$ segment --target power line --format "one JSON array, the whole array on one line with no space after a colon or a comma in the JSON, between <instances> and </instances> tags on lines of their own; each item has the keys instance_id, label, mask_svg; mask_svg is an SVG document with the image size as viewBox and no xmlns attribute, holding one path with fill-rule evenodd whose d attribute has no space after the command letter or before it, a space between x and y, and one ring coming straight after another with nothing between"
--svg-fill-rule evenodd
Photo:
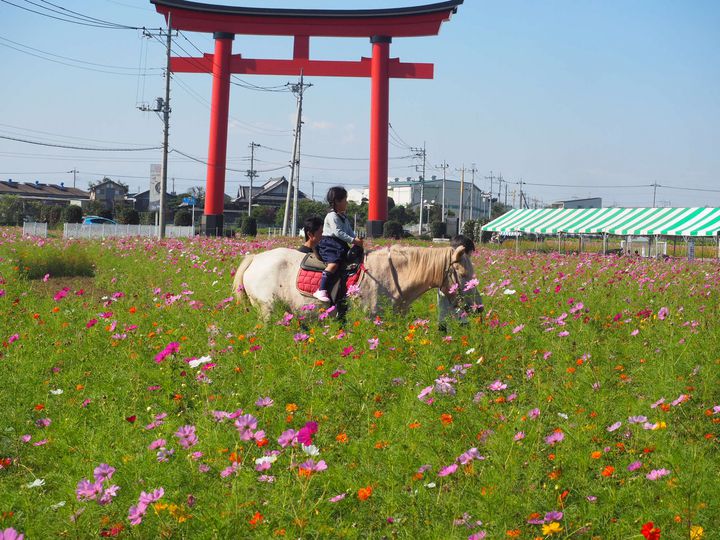
<instances>
[{"instance_id":1,"label":"power line","mask_svg":"<svg viewBox=\"0 0 720 540\"><path fill-rule=\"evenodd\" d=\"M120 152L139 151L156 150L161 148L161 146L134 148L108 148L86 147L56 144L42 142L0 135L0 139L12 140L13 141L42 146L54 147L70 149L96 151Z\"/></svg>"},{"instance_id":2,"label":"power line","mask_svg":"<svg viewBox=\"0 0 720 540\"><path fill-rule=\"evenodd\" d=\"M29 12L60 21L84 26L108 29L128 29L137 30L141 27L134 27L100 20L85 16L78 13L67 10L71 14L81 15L81 17L76 17L72 18L72 15L65 15L65 14L26 0L24 1L53 13L58 13L64 15L64 17L53 16L46 12L39 11L23 6L19 5L8 0L0 0L4 3Z\"/></svg>"}]
</instances>

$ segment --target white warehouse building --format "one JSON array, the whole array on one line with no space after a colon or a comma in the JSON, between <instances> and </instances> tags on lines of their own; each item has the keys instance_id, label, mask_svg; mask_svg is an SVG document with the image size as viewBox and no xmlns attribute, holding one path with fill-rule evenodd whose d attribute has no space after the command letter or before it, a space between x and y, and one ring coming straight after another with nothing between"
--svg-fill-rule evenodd
<instances>
[{"instance_id":1,"label":"white warehouse building","mask_svg":"<svg viewBox=\"0 0 720 540\"><path fill-rule=\"evenodd\" d=\"M422 199L427 204L433 204L441 209L443 198L443 179L433 176L423 182L418 178L408 177L404 178L392 177L388 178L388 197L392 198L396 205L402 205L417 210ZM489 200L487 193L483 193L481 189L466 180L463 187L463 221L484 217L488 216ZM459 218L461 184L460 180L445 179L445 207L446 215L451 214ZM352 188L348 190L348 200L359 204L369 198L369 189Z\"/></svg>"}]
</instances>

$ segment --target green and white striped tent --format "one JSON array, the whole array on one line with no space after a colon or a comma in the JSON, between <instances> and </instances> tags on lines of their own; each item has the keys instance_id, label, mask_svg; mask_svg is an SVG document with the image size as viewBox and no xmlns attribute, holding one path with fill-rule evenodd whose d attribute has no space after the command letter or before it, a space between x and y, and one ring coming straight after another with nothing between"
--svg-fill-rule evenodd
<instances>
[{"instance_id":1,"label":"green and white striped tent","mask_svg":"<svg viewBox=\"0 0 720 540\"><path fill-rule=\"evenodd\" d=\"M596 234L644 236L659 236L707 237L718 236L720 229L720 208L594 208L590 209L514 209L482 227L484 231L547 234Z\"/></svg>"}]
</instances>

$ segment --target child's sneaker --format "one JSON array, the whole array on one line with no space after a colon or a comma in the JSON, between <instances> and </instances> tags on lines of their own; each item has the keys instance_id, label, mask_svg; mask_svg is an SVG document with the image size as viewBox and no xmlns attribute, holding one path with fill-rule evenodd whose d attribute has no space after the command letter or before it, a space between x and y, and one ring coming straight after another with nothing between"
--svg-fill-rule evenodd
<instances>
[{"instance_id":1,"label":"child's sneaker","mask_svg":"<svg viewBox=\"0 0 720 540\"><path fill-rule=\"evenodd\" d=\"M317 299L322 302L330 302L330 299L327 293L327 291L323 290L318 290L312 294Z\"/></svg>"}]
</instances>

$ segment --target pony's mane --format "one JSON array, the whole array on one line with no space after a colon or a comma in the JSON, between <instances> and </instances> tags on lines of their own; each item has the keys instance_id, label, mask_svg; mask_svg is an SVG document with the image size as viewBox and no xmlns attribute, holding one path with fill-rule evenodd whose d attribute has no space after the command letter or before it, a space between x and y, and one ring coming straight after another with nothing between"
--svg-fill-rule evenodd
<instances>
[{"instance_id":1,"label":"pony's mane","mask_svg":"<svg viewBox=\"0 0 720 540\"><path fill-rule=\"evenodd\" d=\"M453 248L439 248L392 245L389 250L380 250L373 252L379 256L385 254L396 263L404 259L407 261L404 278L411 282L427 282L436 286L442 283L445 272L451 263Z\"/></svg>"}]
</instances>

